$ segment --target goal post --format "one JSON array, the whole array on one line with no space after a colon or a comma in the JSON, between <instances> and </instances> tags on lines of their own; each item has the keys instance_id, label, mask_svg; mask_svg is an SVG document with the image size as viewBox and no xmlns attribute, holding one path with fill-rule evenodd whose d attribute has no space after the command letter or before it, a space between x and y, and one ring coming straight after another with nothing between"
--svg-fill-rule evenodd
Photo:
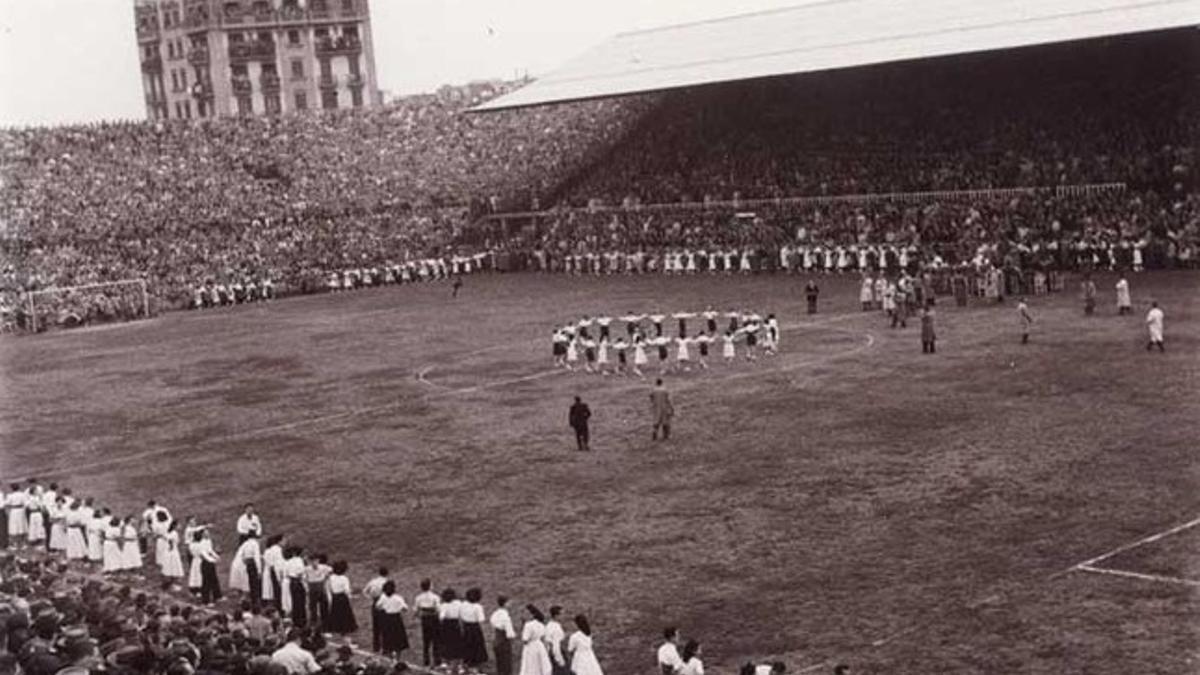
<instances>
[{"instance_id":1,"label":"goal post","mask_svg":"<svg viewBox=\"0 0 1200 675\"><path fill-rule=\"evenodd\" d=\"M26 327L30 332L38 332L53 327L73 327L100 323L130 321L148 318L150 314L150 302L147 282L143 279L128 279L63 287L54 287L26 292L25 306L28 316Z\"/></svg>"}]
</instances>

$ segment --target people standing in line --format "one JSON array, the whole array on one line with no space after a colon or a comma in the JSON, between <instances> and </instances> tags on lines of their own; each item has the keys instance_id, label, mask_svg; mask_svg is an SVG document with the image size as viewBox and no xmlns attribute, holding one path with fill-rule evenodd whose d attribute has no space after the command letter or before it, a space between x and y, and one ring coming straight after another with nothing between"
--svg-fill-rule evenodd
<instances>
[{"instance_id":1,"label":"people standing in line","mask_svg":"<svg viewBox=\"0 0 1200 675\"><path fill-rule=\"evenodd\" d=\"M465 665L478 670L480 666L488 661L486 645L483 629L483 625L487 618L481 602L483 596L480 588L471 588L465 592L465 601L460 610L460 619L462 626L463 644L462 659Z\"/></svg>"},{"instance_id":2,"label":"people standing in line","mask_svg":"<svg viewBox=\"0 0 1200 675\"><path fill-rule=\"evenodd\" d=\"M490 616L489 623L493 629L493 649L496 665L496 675L513 675L513 665L512 642L516 637L515 629L510 615L506 607L508 598L500 594L497 598L497 608Z\"/></svg>"},{"instance_id":3,"label":"people standing in line","mask_svg":"<svg viewBox=\"0 0 1200 675\"><path fill-rule=\"evenodd\" d=\"M704 675L703 661L699 658L702 650L699 642L695 640L689 640L685 645L681 656L681 660L683 664L678 675Z\"/></svg>"},{"instance_id":4,"label":"people standing in line","mask_svg":"<svg viewBox=\"0 0 1200 675\"><path fill-rule=\"evenodd\" d=\"M431 580L427 578L420 582L421 593L414 599L414 604L421 626L423 662L427 666L434 665L442 661L441 652L438 641L438 632L440 621L441 598L435 593L431 591Z\"/></svg>"},{"instance_id":5,"label":"people standing in line","mask_svg":"<svg viewBox=\"0 0 1200 675\"><path fill-rule=\"evenodd\" d=\"M1158 305L1157 301L1151 301L1151 309L1147 312L1146 322L1149 334L1149 339L1146 346L1147 351L1153 350L1151 348L1158 347L1159 351L1165 353L1164 335L1164 312Z\"/></svg>"},{"instance_id":6,"label":"people standing in line","mask_svg":"<svg viewBox=\"0 0 1200 675\"><path fill-rule=\"evenodd\" d=\"M669 439L672 419L675 412L669 394L663 383L663 379L659 378L650 394L651 409L653 422L652 440L658 440L660 429L664 441Z\"/></svg>"},{"instance_id":7,"label":"people standing in line","mask_svg":"<svg viewBox=\"0 0 1200 675\"><path fill-rule=\"evenodd\" d=\"M1019 300L1017 307L1018 320L1022 335L1021 344L1028 344L1031 330L1034 320L1024 297Z\"/></svg>"},{"instance_id":8,"label":"people standing in line","mask_svg":"<svg viewBox=\"0 0 1200 675\"><path fill-rule=\"evenodd\" d=\"M390 579L389 568L381 566L377 572L377 576L371 579L363 588L363 594L370 604L371 608L372 638L372 651L377 653L381 651L381 611L376 604L382 595L384 586Z\"/></svg>"},{"instance_id":9,"label":"people standing in line","mask_svg":"<svg viewBox=\"0 0 1200 675\"><path fill-rule=\"evenodd\" d=\"M589 406L585 403L583 403L580 396L575 396L574 401L569 410L569 423L575 433L578 451L589 451L589 422L591 414Z\"/></svg>"},{"instance_id":10,"label":"people standing in line","mask_svg":"<svg viewBox=\"0 0 1200 675\"><path fill-rule=\"evenodd\" d=\"M545 632L544 637L551 660L553 675L569 675L566 659L563 652L563 643L566 637L565 632L559 620L562 610L561 606L556 605L549 607L549 620L545 622Z\"/></svg>"},{"instance_id":11,"label":"people standing in line","mask_svg":"<svg viewBox=\"0 0 1200 675\"><path fill-rule=\"evenodd\" d=\"M328 632L344 636L357 632L358 626L350 601L352 590L350 581L347 575L348 565L346 561L340 560L332 565L331 572L326 581L327 588L330 600L327 620L323 624L323 629Z\"/></svg>"},{"instance_id":12,"label":"people standing in line","mask_svg":"<svg viewBox=\"0 0 1200 675\"><path fill-rule=\"evenodd\" d=\"M921 329L922 351L926 354L936 354L935 314L932 300L928 301L922 310L921 319Z\"/></svg>"},{"instance_id":13,"label":"people standing in line","mask_svg":"<svg viewBox=\"0 0 1200 675\"><path fill-rule=\"evenodd\" d=\"M383 585L381 594L374 607L379 610L380 626L380 653L399 660L403 652L409 648L409 642L406 629L403 622L403 612L408 611L408 606L400 595L396 591L395 581L388 580Z\"/></svg>"},{"instance_id":14,"label":"people standing in line","mask_svg":"<svg viewBox=\"0 0 1200 675\"><path fill-rule=\"evenodd\" d=\"M1122 274L1115 286L1116 292L1117 305L1118 315L1123 315L1132 314L1132 307L1130 289L1129 284L1124 274Z\"/></svg>"},{"instance_id":15,"label":"people standing in line","mask_svg":"<svg viewBox=\"0 0 1200 675\"><path fill-rule=\"evenodd\" d=\"M553 675L551 661L544 641L545 631L545 615L535 606L529 603L526 607L526 618L522 628L521 638L523 643L520 669L518 675Z\"/></svg>"},{"instance_id":16,"label":"people standing in line","mask_svg":"<svg viewBox=\"0 0 1200 675\"><path fill-rule=\"evenodd\" d=\"M571 634L567 642L567 651L570 657L570 665L569 672L575 675L604 675L594 651L594 644L590 624L585 615L580 614L573 617L577 630Z\"/></svg>"},{"instance_id":17,"label":"people standing in line","mask_svg":"<svg viewBox=\"0 0 1200 675\"><path fill-rule=\"evenodd\" d=\"M814 279L810 278L806 283L805 288L805 293L807 304L807 313L810 315L816 314L818 310L819 287Z\"/></svg>"}]
</instances>

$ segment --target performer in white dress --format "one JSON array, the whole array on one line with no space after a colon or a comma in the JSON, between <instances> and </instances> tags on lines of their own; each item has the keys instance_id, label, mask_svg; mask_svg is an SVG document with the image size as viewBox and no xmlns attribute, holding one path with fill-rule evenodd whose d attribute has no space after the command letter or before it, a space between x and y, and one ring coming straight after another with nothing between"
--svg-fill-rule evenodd
<instances>
[{"instance_id":1,"label":"performer in white dress","mask_svg":"<svg viewBox=\"0 0 1200 675\"><path fill-rule=\"evenodd\" d=\"M1117 299L1117 307L1119 315L1132 314L1131 294L1128 282L1123 273L1115 286Z\"/></svg>"},{"instance_id":2,"label":"performer in white dress","mask_svg":"<svg viewBox=\"0 0 1200 675\"><path fill-rule=\"evenodd\" d=\"M1161 352L1165 352L1164 339L1164 313L1155 300L1151 308L1147 314L1146 321L1149 334L1149 339L1146 348L1149 352L1155 345Z\"/></svg>"},{"instance_id":3,"label":"performer in white dress","mask_svg":"<svg viewBox=\"0 0 1200 675\"><path fill-rule=\"evenodd\" d=\"M82 560L86 558L87 550L87 543L85 533L84 511L78 503L72 503L65 514L65 526L67 530L66 553L67 560Z\"/></svg>"},{"instance_id":4,"label":"performer in white dress","mask_svg":"<svg viewBox=\"0 0 1200 675\"><path fill-rule=\"evenodd\" d=\"M28 528L26 508L28 499L28 494L21 487L19 483L14 482L10 486L10 493L5 497L4 504L7 511L7 526L10 545L19 546L24 543Z\"/></svg>"},{"instance_id":5,"label":"performer in white dress","mask_svg":"<svg viewBox=\"0 0 1200 675\"><path fill-rule=\"evenodd\" d=\"M874 282L868 273L864 272L859 297L861 305L863 311L869 311L873 304Z\"/></svg>"},{"instance_id":6,"label":"performer in white dress","mask_svg":"<svg viewBox=\"0 0 1200 675\"><path fill-rule=\"evenodd\" d=\"M675 340L677 344L676 358L677 366L680 370L684 371L688 370L691 359L690 352L690 346L694 340L686 337L680 337Z\"/></svg>"},{"instance_id":7,"label":"performer in white dress","mask_svg":"<svg viewBox=\"0 0 1200 675\"><path fill-rule=\"evenodd\" d=\"M167 526L162 538L162 558L158 560L162 576L172 580L176 580L184 578L184 572L180 550L179 534L176 521L171 521Z\"/></svg>"},{"instance_id":8,"label":"performer in white dress","mask_svg":"<svg viewBox=\"0 0 1200 675\"><path fill-rule=\"evenodd\" d=\"M519 675L552 675L550 658L543 639L545 635L545 615L537 608L531 604L526 607L528 617L523 626L521 637L523 645Z\"/></svg>"},{"instance_id":9,"label":"performer in white dress","mask_svg":"<svg viewBox=\"0 0 1200 675\"><path fill-rule=\"evenodd\" d=\"M118 518L107 515L106 510L103 517L97 519L104 525L100 531L103 539L102 550L103 572L108 573L115 573L123 570L123 563L121 547L121 537L122 527L121 522Z\"/></svg>"},{"instance_id":10,"label":"performer in white dress","mask_svg":"<svg viewBox=\"0 0 1200 675\"><path fill-rule=\"evenodd\" d=\"M722 337L722 355L727 365L731 364L736 357L736 351L735 344L736 336L735 332L728 329Z\"/></svg>"},{"instance_id":11,"label":"performer in white dress","mask_svg":"<svg viewBox=\"0 0 1200 675\"><path fill-rule=\"evenodd\" d=\"M646 352L646 341L644 336L639 332L634 335L634 364L632 368L632 372L639 377L644 377L643 373L641 369L649 364Z\"/></svg>"},{"instance_id":12,"label":"performer in white dress","mask_svg":"<svg viewBox=\"0 0 1200 675\"><path fill-rule=\"evenodd\" d=\"M139 539L138 527L135 518L131 516L126 518L122 527L121 537L122 541L121 558L122 569L129 571L142 569L143 562Z\"/></svg>"},{"instance_id":13,"label":"performer in white dress","mask_svg":"<svg viewBox=\"0 0 1200 675\"><path fill-rule=\"evenodd\" d=\"M567 652L571 655L570 668L574 675L603 675L603 672L594 653L591 627L584 615L577 615L574 619L577 629L569 638L567 644Z\"/></svg>"},{"instance_id":14,"label":"performer in white dress","mask_svg":"<svg viewBox=\"0 0 1200 675\"><path fill-rule=\"evenodd\" d=\"M87 537L87 560L91 563L99 564L103 562L104 530L107 526L104 509L97 512L85 501L84 514L84 524Z\"/></svg>"},{"instance_id":15,"label":"performer in white dress","mask_svg":"<svg viewBox=\"0 0 1200 675\"><path fill-rule=\"evenodd\" d=\"M49 547L50 551L66 551L67 541L67 536L65 520L66 514L66 499L60 496L55 499L54 503L48 505L48 515L50 522Z\"/></svg>"},{"instance_id":16,"label":"performer in white dress","mask_svg":"<svg viewBox=\"0 0 1200 675\"><path fill-rule=\"evenodd\" d=\"M46 541L47 535L45 523L45 506L42 500L42 488L35 484L27 491L28 496L26 505L28 524L27 538L30 545L39 545Z\"/></svg>"}]
</instances>

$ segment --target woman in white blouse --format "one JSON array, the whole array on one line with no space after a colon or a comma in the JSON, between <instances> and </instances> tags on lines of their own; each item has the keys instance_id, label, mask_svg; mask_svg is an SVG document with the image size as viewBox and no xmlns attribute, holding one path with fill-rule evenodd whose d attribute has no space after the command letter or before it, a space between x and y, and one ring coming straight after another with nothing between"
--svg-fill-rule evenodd
<instances>
[{"instance_id":1,"label":"woman in white blouse","mask_svg":"<svg viewBox=\"0 0 1200 675\"><path fill-rule=\"evenodd\" d=\"M534 605L530 604L526 606L527 619L523 626L521 638L523 645L520 671L518 675L551 675L552 671L550 659L543 639L545 635L544 614Z\"/></svg>"},{"instance_id":2,"label":"woman in white blouse","mask_svg":"<svg viewBox=\"0 0 1200 675\"><path fill-rule=\"evenodd\" d=\"M171 521L167 526L164 534L159 540L163 543L161 548L163 552L161 560L157 560L161 565L162 575L170 580L183 579L184 573L179 546L179 534L176 521Z\"/></svg>"},{"instance_id":3,"label":"woman in white blouse","mask_svg":"<svg viewBox=\"0 0 1200 675\"><path fill-rule=\"evenodd\" d=\"M594 652L591 627L585 615L579 614L573 619L578 629L568 638L567 649L571 657L570 668L574 675L604 675Z\"/></svg>"},{"instance_id":4,"label":"woman in white blouse","mask_svg":"<svg viewBox=\"0 0 1200 675\"><path fill-rule=\"evenodd\" d=\"M689 640L685 645L681 655L681 660L684 666L678 671L678 675L704 675L703 663L699 657L701 650L700 644L695 640Z\"/></svg>"},{"instance_id":5,"label":"woman in white blouse","mask_svg":"<svg viewBox=\"0 0 1200 675\"><path fill-rule=\"evenodd\" d=\"M388 580L383 585L381 594L374 606L378 613L380 636L380 651L383 655L392 657L399 660L403 651L409 648L409 642L401 614L409 608L402 597L396 593L395 581Z\"/></svg>"},{"instance_id":6,"label":"woman in white blouse","mask_svg":"<svg viewBox=\"0 0 1200 675\"><path fill-rule=\"evenodd\" d=\"M330 602L329 618L325 628L329 632L342 635L348 635L354 633L358 627L350 602L351 590L351 585L346 573L349 565L343 560L335 562L332 567L332 571L327 580Z\"/></svg>"},{"instance_id":7,"label":"woman in white blouse","mask_svg":"<svg viewBox=\"0 0 1200 675\"><path fill-rule=\"evenodd\" d=\"M513 662L512 657L512 642L517 636L509 613L506 607L508 599L504 594L497 597L498 608L491 615L489 622L494 631L493 648L496 664L496 675L512 675Z\"/></svg>"},{"instance_id":8,"label":"woman in white blouse","mask_svg":"<svg viewBox=\"0 0 1200 675\"><path fill-rule=\"evenodd\" d=\"M461 608L460 617L463 638L462 649L462 658L465 664L478 669L481 664L486 663L488 659L482 624L486 621L486 615L480 602L482 598L482 591L478 588L467 589L465 596L466 601Z\"/></svg>"}]
</instances>

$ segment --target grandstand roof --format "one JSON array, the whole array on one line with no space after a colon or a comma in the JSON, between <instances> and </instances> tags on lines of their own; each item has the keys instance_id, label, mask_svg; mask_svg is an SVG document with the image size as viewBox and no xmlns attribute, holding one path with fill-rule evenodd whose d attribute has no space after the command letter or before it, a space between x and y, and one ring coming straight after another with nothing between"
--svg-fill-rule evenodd
<instances>
[{"instance_id":1,"label":"grandstand roof","mask_svg":"<svg viewBox=\"0 0 1200 675\"><path fill-rule=\"evenodd\" d=\"M815 71L1200 25L1200 0L827 0L810 4L620 34L565 63L562 67L522 88L473 109L483 111L651 91L711 83Z\"/></svg>"}]
</instances>

